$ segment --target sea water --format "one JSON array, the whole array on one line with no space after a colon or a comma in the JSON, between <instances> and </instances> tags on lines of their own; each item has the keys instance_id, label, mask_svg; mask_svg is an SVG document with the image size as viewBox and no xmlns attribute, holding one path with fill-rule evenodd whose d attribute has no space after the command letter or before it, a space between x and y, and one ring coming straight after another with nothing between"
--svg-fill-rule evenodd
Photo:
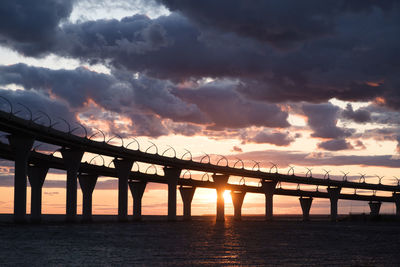
<instances>
[{"instance_id":1,"label":"sea water","mask_svg":"<svg viewBox=\"0 0 400 267\"><path fill-rule=\"evenodd\" d=\"M190 222L168 222L161 218L152 217L140 222L119 223L99 220L91 224L67 224L55 221L46 222L38 225L17 225L5 222L0 224L0 266L122 266L143 265L147 266L228 265L291 266L400 266L400 225L395 222L340 222L318 221L304 222L293 220L280 220L272 222L266 222L259 218L247 217L242 221L234 221L232 217L227 217L226 222L216 222L214 217L196 217Z\"/></svg>"}]
</instances>

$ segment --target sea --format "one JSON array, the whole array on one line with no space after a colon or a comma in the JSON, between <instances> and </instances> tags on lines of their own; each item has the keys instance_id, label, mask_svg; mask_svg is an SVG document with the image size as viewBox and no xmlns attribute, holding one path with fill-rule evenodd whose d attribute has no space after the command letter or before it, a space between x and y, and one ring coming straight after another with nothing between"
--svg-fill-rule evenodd
<instances>
[{"instance_id":1,"label":"sea","mask_svg":"<svg viewBox=\"0 0 400 267\"><path fill-rule=\"evenodd\" d=\"M257 216L244 216L242 221L236 221L228 215L224 222L215 222L215 216L194 216L192 221L184 221L168 222L164 216L144 216L143 221L121 223L115 222L115 216L94 216L94 223L64 223L61 216L53 215L44 216L44 222L40 224L15 224L10 221L11 216L1 215L0 220L0 266L382 266L400 266L400 222L380 220L374 221L361 219L332 222L321 217L311 217L311 221L303 222L300 217L281 216L270 223Z\"/></svg>"}]
</instances>

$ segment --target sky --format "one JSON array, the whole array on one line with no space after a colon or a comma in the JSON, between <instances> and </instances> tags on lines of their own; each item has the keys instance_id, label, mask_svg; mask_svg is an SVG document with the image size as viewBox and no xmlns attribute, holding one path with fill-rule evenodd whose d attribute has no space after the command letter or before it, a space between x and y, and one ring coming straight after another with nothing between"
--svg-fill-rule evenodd
<instances>
[{"instance_id":1,"label":"sky","mask_svg":"<svg viewBox=\"0 0 400 267\"><path fill-rule=\"evenodd\" d=\"M38 2L26 0L2 0L0 6L0 109L8 110L7 98L20 116L27 118L29 108L37 122L46 125L51 121L55 128L66 131L69 123L77 135L84 134L78 124L84 125L93 139L103 141L102 130L111 144L127 146L144 151L174 156L173 147L177 157L188 157L190 152L193 158L199 160L207 153L212 162L223 164L222 156L228 157L230 167L240 158L247 168L259 168L268 172L275 163L280 173L287 173L292 165L297 175L305 176L310 167L314 177L323 177L328 172L333 179L341 179L345 172L351 180L359 181L362 174L372 183L396 184L400 162L400 89L400 2L393 0L327 0L283 1L205 0L42 0ZM65 173L51 169L44 185L43 213L65 213ZM117 214L117 181L101 176L93 196L94 213ZM167 193L165 185L149 184L144 195L143 214L167 214ZM13 208L13 167L11 162L1 160L0 199L0 213L10 213ZM197 189L193 202L193 214L215 214L215 190ZM297 198L274 196L275 213L301 213ZM264 214L264 196L248 194L244 200L243 214ZM340 201L338 213L369 212L366 202ZM329 213L329 201L315 199L310 214ZM53 153L57 148L36 142L35 147L44 153ZM103 160L86 152L83 160L101 165ZM227 214L234 213L228 191L226 192ZM393 212L393 204L383 204L382 211L388 213ZM238 183L242 177L233 177L229 182ZM258 184L257 180L246 179L246 184ZM296 188L296 185L282 184L282 188ZM144 170L149 166L140 163L139 169ZM106 166L113 159L104 157ZM178 213L182 213L179 196ZM197 172L192 177L202 177ZM7 142L3 135L0 141Z\"/></svg>"}]
</instances>

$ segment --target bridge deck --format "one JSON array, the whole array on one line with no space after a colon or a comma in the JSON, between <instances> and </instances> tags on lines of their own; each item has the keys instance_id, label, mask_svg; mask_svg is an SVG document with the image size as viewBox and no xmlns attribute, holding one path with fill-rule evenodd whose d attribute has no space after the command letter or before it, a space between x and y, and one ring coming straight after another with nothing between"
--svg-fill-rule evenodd
<instances>
[{"instance_id":1,"label":"bridge deck","mask_svg":"<svg viewBox=\"0 0 400 267\"><path fill-rule=\"evenodd\" d=\"M290 183L341 187L346 188L362 189L395 192L400 191L400 187L391 185L364 183L360 183L348 181L340 181L309 177L302 177L294 175L287 175L276 173L270 173L226 166L222 166L206 163L196 162L192 160L186 160L158 155L111 145L104 142L95 141L51 128L20 118L0 110L0 130L12 134L27 135L34 136L36 140L55 145L81 149L88 152L113 157L122 158L126 158L141 162L184 169L213 173L218 173L259 179L272 180Z\"/></svg>"},{"instance_id":2,"label":"bridge deck","mask_svg":"<svg viewBox=\"0 0 400 267\"><path fill-rule=\"evenodd\" d=\"M46 164L48 167L61 170L66 170L63 159L33 151L30 157L30 163L37 164ZM321 192L301 190L293 190L280 188L276 188L274 194L290 196L322 198L329 198L329 194L326 192ZM104 166L100 166L87 163L82 163L79 170L84 173L90 173L108 177L117 177L116 169ZM137 171L131 171L130 176L130 180L141 180L149 182L166 184L169 182L164 178L166 177L155 174L148 174ZM339 195L339 199L353 200L370 201L394 202L394 197L378 196L371 196L356 194L342 194ZM203 181L191 179L184 179L182 178L178 180L178 185L184 185L208 188L216 188L216 183L209 181ZM227 183L226 188L227 190L240 191L244 191L250 193L260 193L265 194L262 188L255 186L231 184ZM13 154L9 146L0 142L0 157L9 160L13 160Z\"/></svg>"}]
</instances>

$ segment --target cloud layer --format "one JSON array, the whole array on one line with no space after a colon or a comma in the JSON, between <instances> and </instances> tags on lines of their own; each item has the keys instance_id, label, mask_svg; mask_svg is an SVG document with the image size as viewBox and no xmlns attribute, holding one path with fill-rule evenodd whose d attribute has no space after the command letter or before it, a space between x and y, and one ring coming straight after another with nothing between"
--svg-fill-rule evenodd
<instances>
[{"instance_id":1,"label":"cloud layer","mask_svg":"<svg viewBox=\"0 0 400 267\"><path fill-rule=\"evenodd\" d=\"M242 137L243 141L288 146L296 140L296 129L289 124L290 113L306 117L307 126L302 129L311 130L311 137L321 139L318 149L335 151L364 147L348 140L371 136L373 132L359 133L354 129L338 122L345 121L357 124L369 124L391 125L395 130L388 141L399 141L400 77L400 49L400 4L396 1L329 0L323 2L311 0L301 2L292 0L276 1L269 0L248 2L239 0L229 1L160 0L148 2L149 7L159 4L169 9L170 13L162 16L151 18L143 14L133 14L120 19L68 20L78 1L45 0L40 6L25 0L0 2L0 44L27 56L39 58L51 54L79 60L83 64L103 64L110 70L109 74L98 73L81 67L73 70L54 70L20 64L0 67L0 85L5 88L15 84L25 91L4 91L4 95L15 100L29 98L31 102L43 101L52 102L70 111L69 119L84 121L88 124L98 119L112 131L156 137L173 133L188 135L203 134L220 136L228 129L236 131L236 137ZM332 98L352 102L370 102L368 107L358 109L349 104L343 109L328 102ZM259 127L260 132L249 137L242 134L250 127ZM48 114L55 107L48 105Z\"/></svg>"}]
</instances>

